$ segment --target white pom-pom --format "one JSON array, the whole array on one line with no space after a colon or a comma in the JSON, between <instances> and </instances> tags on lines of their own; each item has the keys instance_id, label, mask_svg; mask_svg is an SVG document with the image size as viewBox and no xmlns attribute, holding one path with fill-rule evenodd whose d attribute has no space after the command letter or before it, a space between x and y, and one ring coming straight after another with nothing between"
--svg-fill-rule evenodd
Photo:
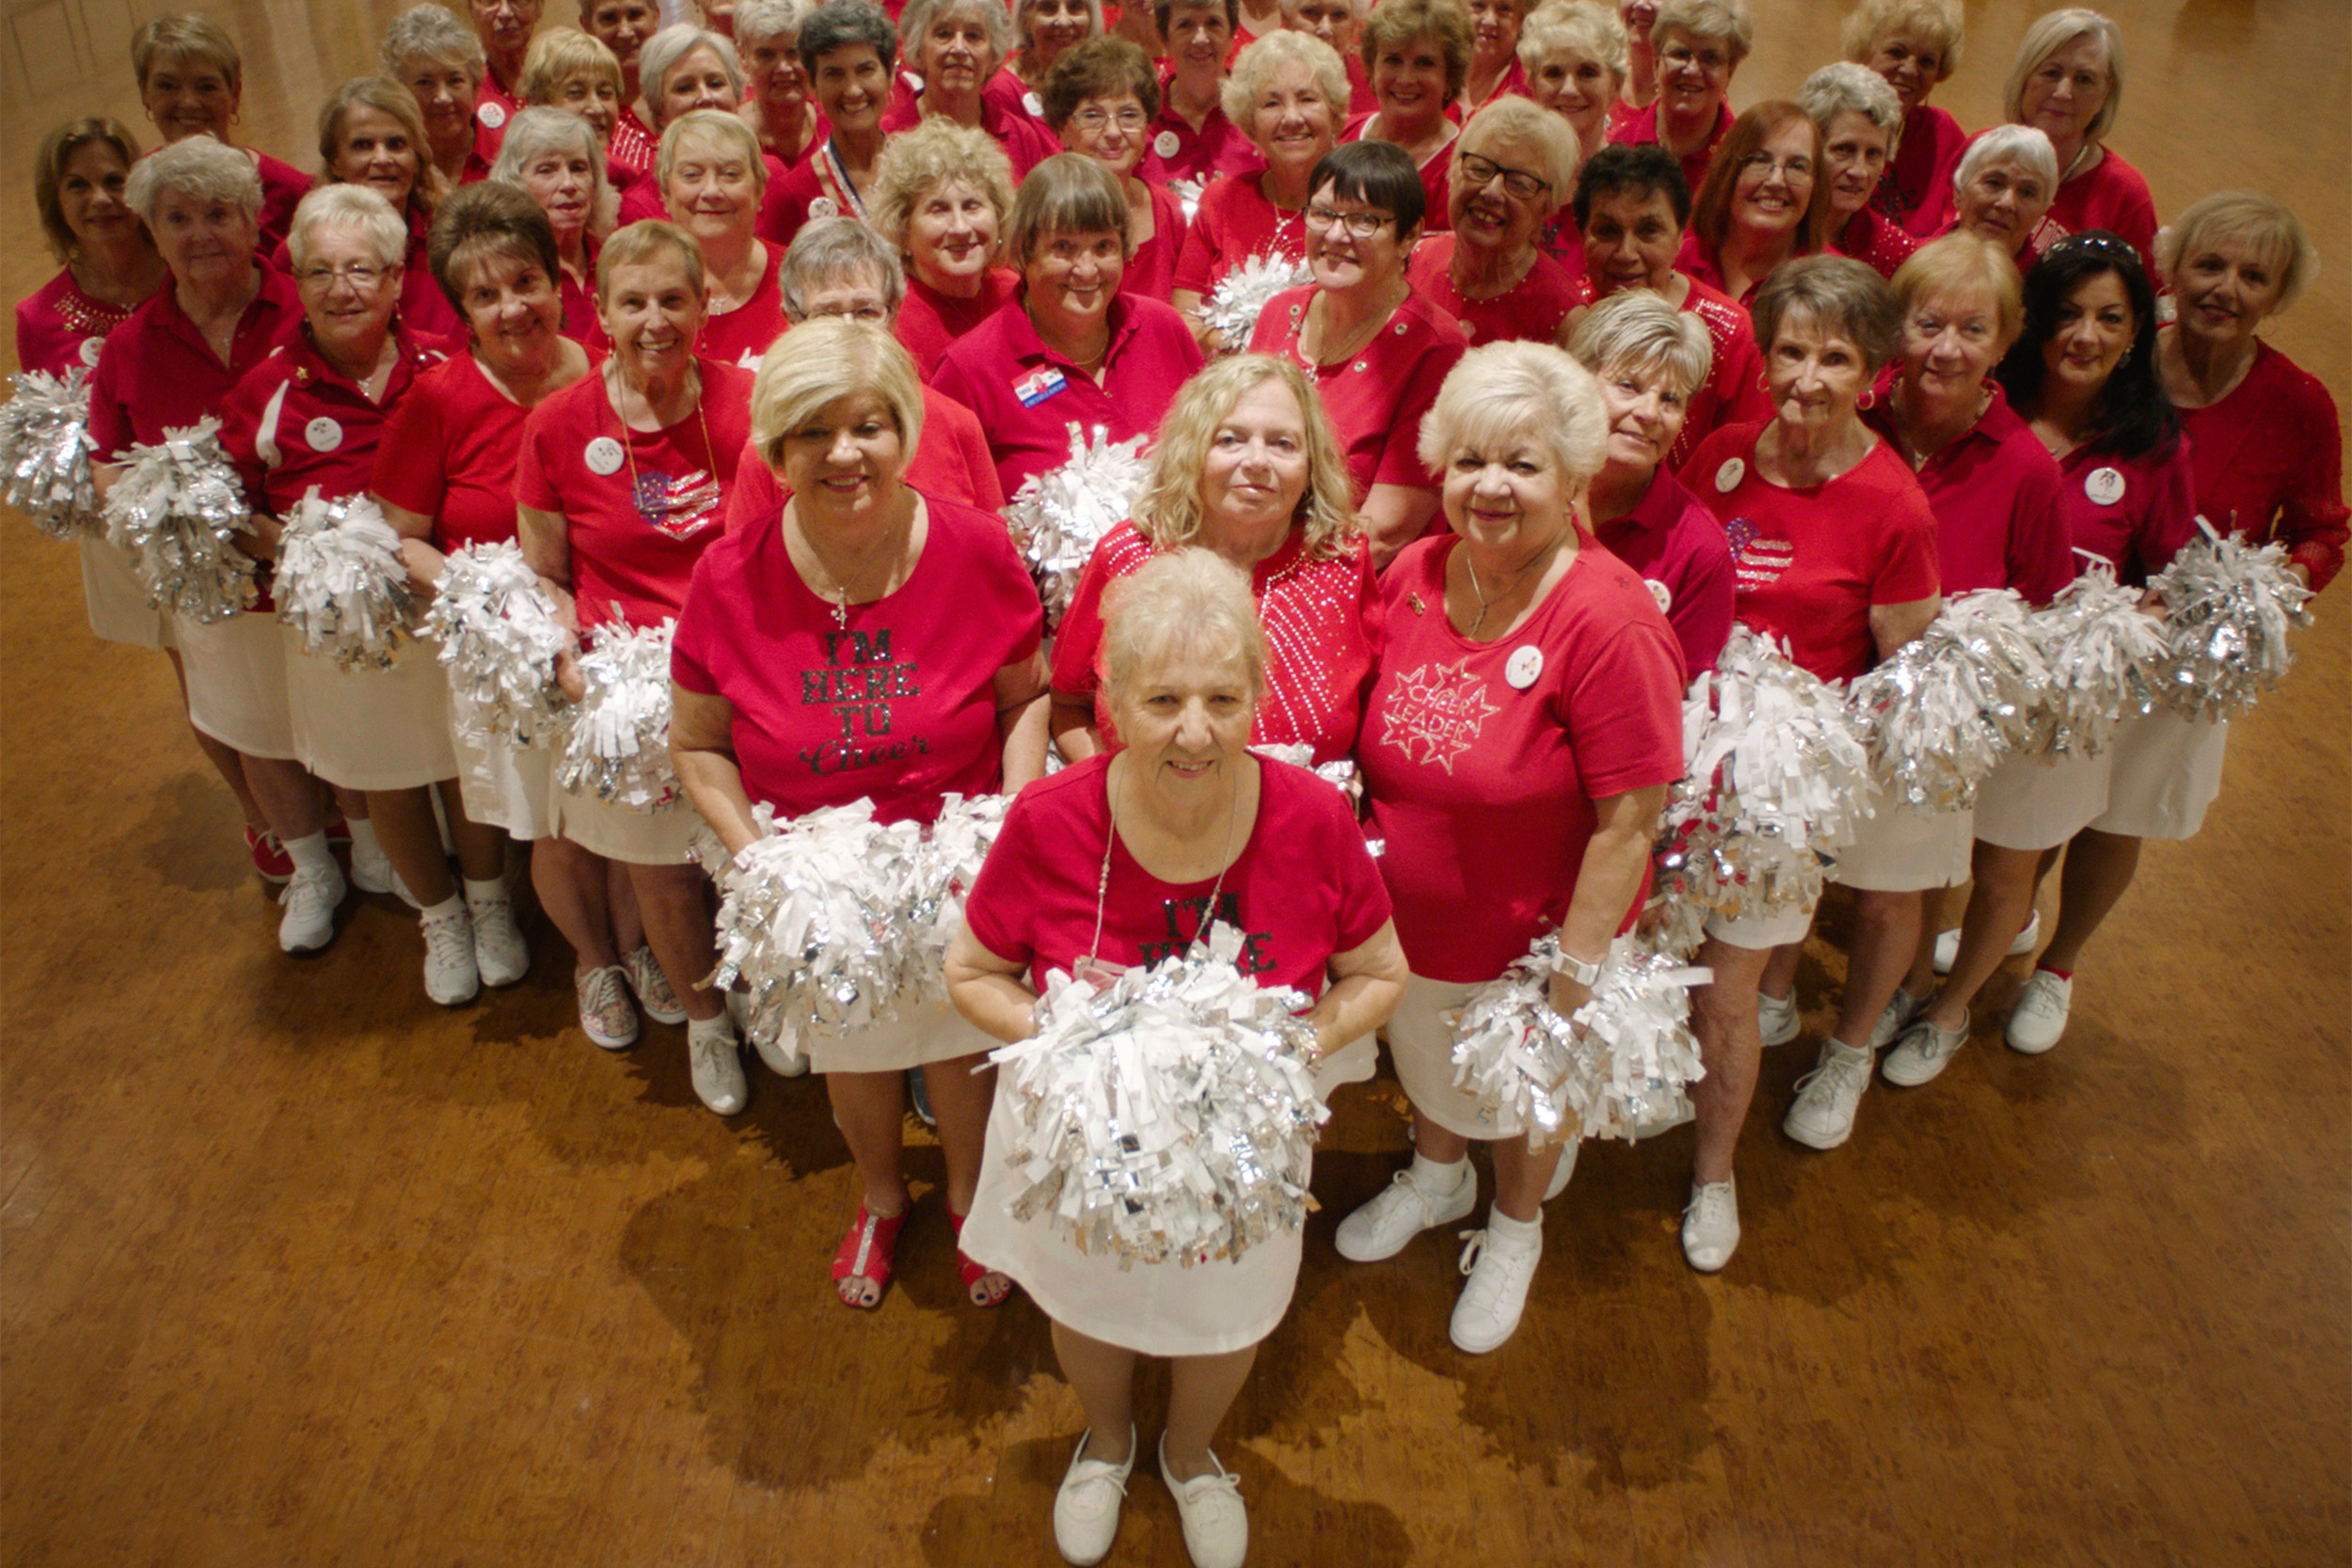
<instances>
[{"instance_id":1,"label":"white pom-pom","mask_svg":"<svg viewBox=\"0 0 2352 1568\"><path fill-rule=\"evenodd\" d=\"M1007 1209L1019 1222L1041 1217L1081 1252L1113 1258L1120 1264L1234 1260L1280 1231L1298 1229L1311 1205L1307 1185L1315 1131L1330 1114L1314 1090L1309 1065L1314 1038L1298 992L1258 988L1235 967L1241 934L1217 924L1205 943L1150 969L1130 969L1103 992L1057 972L1040 1003L1037 1037L993 1052L1014 1111L1016 1136L1001 1156L1015 1172L1017 1191Z\"/></svg>"},{"instance_id":2,"label":"white pom-pom","mask_svg":"<svg viewBox=\"0 0 2352 1568\"><path fill-rule=\"evenodd\" d=\"M1273 743L1253 744L1249 749L1258 754L1310 770L1338 789L1353 809L1360 802L1362 784L1357 765L1352 758L1343 757L1319 765L1313 762L1313 747L1299 742Z\"/></svg>"},{"instance_id":3,"label":"white pom-pom","mask_svg":"<svg viewBox=\"0 0 2352 1568\"><path fill-rule=\"evenodd\" d=\"M93 445L87 432L88 395L86 369L74 366L61 378L39 372L21 372L13 377L17 391L0 413L0 498L24 513L44 534L59 539L103 532L92 475Z\"/></svg>"},{"instance_id":4,"label":"white pom-pom","mask_svg":"<svg viewBox=\"0 0 2352 1568\"><path fill-rule=\"evenodd\" d=\"M226 621L252 607L258 596L255 563L233 545L233 535L246 527L249 516L237 474L217 439L218 420L208 416L192 428L167 429L161 444L134 446L125 456L123 471L111 488L104 509L111 542L133 553L135 571L158 609L204 624Z\"/></svg>"},{"instance_id":5,"label":"white pom-pom","mask_svg":"<svg viewBox=\"0 0 2352 1568\"><path fill-rule=\"evenodd\" d=\"M674 808L681 789L667 750L672 701L669 657L676 622L666 618L660 626L639 630L615 619L594 629L594 648L579 659L585 691L570 713L570 726L557 768L557 780L564 789L647 814Z\"/></svg>"},{"instance_id":6,"label":"white pom-pom","mask_svg":"<svg viewBox=\"0 0 2352 1568\"><path fill-rule=\"evenodd\" d=\"M2140 608L2140 593L2117 585L2110 563L2093 556L2091 565L2033 619L2050 681L2034 727L2032 749L2045 755L2095 754L2106 746L2119 719L2128 713L2149 713L2161 700L2169 646L2160 622Z\"/></svg>"},{"instance_id":7,"label":"white pom-pom","mask_svg":"<svg viewBox=\"0 0 2352 1568\"><path fill-rule=\"evenodd\" d=\"M1196 217L1200 200L1205 189L1205 182L1194 179L1179 179L1168 182L1166 188L1180 205L1185 222L1188 227Z\"/></svg>"},{"instance_id":8,"label":"white pom-pom","mask_svg":"<svg viewBox=\"0 0 2352 1568\"><path fill-rule=\"evenodd\" d=\"M2312 624L2307 605L2312 594L2289 572L2285 550L2276 543L2252 547L2222 535L2200 516L2201 537L2191 539L2150 583L2165 598L2171 657L2165 688L2169 705L2186 717L2217 721L2253 706L2262 692L2275 689L2292 663L2289 629Z\"/></svg>"},{"instance_id":9,"label":"white pom-pom","mask_svg":"<svg viewBox=\"0 0 2352 1568\"><path fill-rule=\"evenodd\" d=\"M1850 685L1849 702L1881 787L1881 798L1921 816L1972 806L1978 785L2008 753L2029 750L2049 679L2029 608L2012 589L1971 592L1950 600L1925 633Z\"/></svg>"},{"instance_id":10,"label":"white pom-pom","mask_svg":"<svg viewBox=\"0 0 2352 1568\"><path fill-rule=\"evenodd\" d=\"M1273 252L1250 257L1231 270L1216 284L1202 308L1202 319L1218 333L1224 350L1236 353L1246 348L1264 308L1280 293L1311 282L1312 274L1306 264Z\"/></svg>"},{"instance_id":11,"label":"white pom-pom","mask_svg":"<svg viewBox=\"0 0 2352 1568\"><path fill-rule=\"evenodd\" d=\"M457 729L474 739L497 738L524 748L547 744L563 732L564 704L553 678L553 659L572 642L571 635L555 621L556 608L515 543L499 542L467 546L450 553L424 621L428 633L438 641L439 659L448 672Z\"/></svg>"},{"instance_id":12,"label":"white pom-pom","mask_svg":"<svg viewBox=\"0 0 2352 1568\"><path fill-rule=\"evenodd\" d=\"M1001 794L967 797L952 792L946 796L942 813L924 833L910 865L902 915L910 934L906 984L908 994L934 1001L945 1001L944 967L947 947L963 923L963 902L1002 827L1012 797Z\"/></svg>"},{"instance_id":13,"label":"white pom-pom","mask_svg":"<svg viewBox=\"0 0 2352 1568\"><path fill-rule=\"evenodd\" d=\"M1095 426L1090 436L1074 422L1068 425L1071 458L1064 465L1025 480L1004 513L1015 543L1037 583L1049 635L1057 628L1089 558L1102 536L1129 517L1148 478L1148 466L1139 454L1147 437L1140 436L1111 442L1104 427Z\"/></svg>"},{"instance_id":14,"label":"white pom-pom","mask_svg":"<svg viewBox=\"0 0 2352 1568\"><path fill-rule=\"evenodd\" d=\"M1708 983L1711 971L1688 967L1672 956L1642 952L1629 938L1614 941L1588 1001L1565 1020L1550 1006L1548 987L1562 959L1557 933L1546 935L1498 978L1473 988L1454 1019L1455 1084L1494 1115L1495 1136L1527 1136L1532 1148L1589 1137L1634 1137L1638 1128L1674 1117L1680 1111L1687 1085L1705 1075L1690 1027L1690 988Z\"/></svg>"},{"instance_id":15,"label":"white pom-pom","mask_svg":"<svg viewBox=\"0 0 2352 1568\"><path fill-rule=\"evenodd\" d=\"M408 625L415 605L399 538L372 497L361 494L326 500L311 486L286 519L273 587L279 620L301 632L304 654L332 657L344 671L389 668L402 644L413 640Z\"/></svg>"}]
</instances>

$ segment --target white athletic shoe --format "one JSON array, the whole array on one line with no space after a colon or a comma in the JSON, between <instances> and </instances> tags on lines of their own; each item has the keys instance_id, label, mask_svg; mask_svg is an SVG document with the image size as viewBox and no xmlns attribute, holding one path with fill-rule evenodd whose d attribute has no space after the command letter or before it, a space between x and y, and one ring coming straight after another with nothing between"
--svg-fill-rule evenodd
<instances>
[{"instance_id":1,"label":"white athletic shoe","mask_svg":"<svg viewBox=\"0 0 2352 1568\"><path fill-rule=\"evenodd\" d=\"M1948 974L1956 962L1961 932L1955 927L1941 932L1936 941L1932 961L1934 972L1940 974ZM2031 914L2027 923L2007 950L2007 957L2015 958L2031 954L2039 943L2040 932L2039 910Z\"/></svg>"},{"instance_id":2,"label":"white athletic shoe","mask_svg":"<svg viewBox=\"0 0 2352 1568\"><path fill-rule=\"evenodd\" d=\"M1466 1159L1458 1164L1459 1180L1452 1192L1429 1191L1415 1178L1411 1164L1396 1173L1391 1185L1345 1217L1337 1228L1334 1244L1343 1257L1364 1263L1391 1258L1422 1231L1467 1217L1477 1196L1476 1173Z\"/></svg>"},{"instance_id":3,"label":"white athletic shoe","mask_svg":"<svg viewBox=\"0 0 2352 1568\"><path fill-rule=\"evenodd\" d=\"M1868 1050L1851 1047L1833 1039L1824 1041L1815 1069L1799 1080L1797 1097L1783 1125L1788 1136L1808 1147L1828 1151L1840 1146L1851 1136L1859 1101L1868 1084L1875 1054Z\"/></svg>"},{"instance_id":4,"label":"white athletic shoe","mask_svg":"<svg viewBox=\"0 0 2352 1568\"><path fill-rule=\"evenodd\" d=\"M2023 1054L2037 1055L2050 1051L2063 1036L2071 1007L2072 977L2062 977L2047 970L2037 970L2030 975L2019 996L2007 1023L2005 1038L2009 1048Z\"/></svg>"},{"instance_id":5,"label":"white athletic shoe","mask_svg":"<svg viewBox=\"0 0 2352 1568\"><path fill-rule=\"evenodd\" d=\"M1803 1027L1799 1009L1792 991L1788 998L1775 999L1759 991L1758 998L1759 1028L1762 1045L1768 1049L1790 1043L1800 1036Z\"/></svg>"}]
</instances>

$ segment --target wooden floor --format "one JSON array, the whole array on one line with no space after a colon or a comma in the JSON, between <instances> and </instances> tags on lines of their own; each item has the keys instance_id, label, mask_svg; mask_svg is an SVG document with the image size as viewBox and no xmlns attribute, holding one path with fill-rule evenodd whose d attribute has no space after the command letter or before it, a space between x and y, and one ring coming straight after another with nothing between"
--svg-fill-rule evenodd
<instances>
[{"instance_id":1,"label":"wooden floor","mask_svg":"<svg viewBox=\"0 0 2352 1568\"><path fill-rule=\"evenodd\" d=\"M10 1564L981 1564L1051 1562L1050 1499L1080 1421L1033 1309L973 1310L955 1289L934 1148L914 1154L921 1196L890 1298L871 1318L834 1306L824 1273L855 1186L817 1083L755 1076L752 1109L723 1123L694 1102L679 1030L608 1056L577 1031L559 945L542 929L531 982L454 1013L421 999L414 920L386 900L360 901L326 957L288 961L237 846L235 812L186 737L164 662L87 637L70 554L12 520L0 530L0 1559ZM1691 1275L1675 1241L1691 1134L1593 1149L1550 1215L1535 1298L1515 1341L1480 1361L1450 1349L1451 1237L1367 1269L1336 1259L1332 1219L1382 1185L1405 1146L1392 1083L1345 1095L1323 1156L1301 1288L1218 1448L1245 1482L1260 1564L2309 1564L2344 1561L2352 1538L2347 892L2347 621L2340 584L2290 683L2233 735L2227 789L2198 840L2161 847L2083 967L2068 1039L2038 1062L2004 1051L1995 1021L2021 975L2003 974L1978 1038L1931 1089L1873 1088L1847 1149L1812 1154L1777 1131L1809 1043L1771 1053L1740 1164L1746 1242L1724 1275ZM2352 403L2346 14L2336 0L2115 3L2132 48L2131 93L2114 141L2148 171L2167 213L2219 184L2258 184L2298 205L2329 268L2276 340ZM2 159L15 182L47 123L101 106L135 120L116 0L11 8ZM365 68L391 3L214 5L247 47L246 130L295 159L323 85ZM1763 38L1734 95L1784 92L1833 49L1835 8L1756 0ZM2026 4L1973 4L1973 55L1940 101L1985 123ZM1185 1556L1167 1492L1138 1476L1113 1563L1178 1565ZM0 266L12 300L48 275L16 182ZM1822 941L1800 982L1811 1026L1827 1024L1842 958Z\"/></svg>"}]
</instances>

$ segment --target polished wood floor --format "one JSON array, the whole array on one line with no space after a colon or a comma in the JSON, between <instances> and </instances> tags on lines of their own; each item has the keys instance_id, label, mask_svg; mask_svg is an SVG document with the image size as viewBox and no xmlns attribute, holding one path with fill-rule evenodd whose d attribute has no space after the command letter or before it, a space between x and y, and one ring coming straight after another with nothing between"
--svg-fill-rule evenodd
<instances>
[{"instance_id":1,"label":"polished wood floor","mask_svg":"<svg viewBox=\"0 0 2352 1568\"><path fill-rule=\"evenodd\" d=\"M955 1289L933 1148L912 1157L922 1196L889 1300L869 1318L835 1307L824 1273L855 1188L818 1085L756 1076L751 1111L723 1124L692 1100L680 1030L609 1056L579 1034L553 938L528 985L448 1014L421 999L413 919L384 900L355 902L338 945L308 963L280 958L227 799L186 738L164 662L87 638L70 554L12 520L0 527L0 1560L11 1564L976 1564L1051 1562L1049 1503L1080 1420L1033 1309L973 1310ZM1593 1149L1551 1214L1536 1297L1515 1342L1479 1361L1450 1349L1451 1238L1359 1269L1330 1250L1332 1219L1381 1185L1404 1147L1392 1084L1345 1096L1323 1157L1301 1289L1218 1447L1243 1479L1262 1564L2310 1564L2344 1561L2351 1534L2352 1245L2348 1245L2347 588L2335 589L2288 685L2233 736L2227 788L2201 838L2150 849L2137 885L2084 964L2070 1037L2038 1062L2004 1051L1994 1021L1932 1088L1871 1090L1853 1144L1824 1156L1790 1145L1777 1124L1810 1045L1772 1053L1740 1164L1746 1243L1724 1275L1693 1276L1677 1254L1690 1135ZM2118 145L2146 169L2167 212L2223 183L2263 185L2299 206L2330 269L2275 337L2348 399L2347 15L2333 0L2116 3L2134 54ZM101 105L134 120L119 0L10 7L4 165L18 182L43 126ZM247 48L247 130L296 159L322 85L366 68L390 3L214 5ZM1834 48L1835 8L1756 0L1763 40L1734 90L1742 103L1788 87ZM1972 57L1941 97L1970 124L1992 119L2009 41L2036 6L1972 5ZM1166 1491L1138 1476L1113 1563L1185 1561ZM0 260L11 300L47 276L20 182ZM1843 959L1823 941L1801 980L1809 1023L1825 1025Z\"/></svg>"}]
</instances>

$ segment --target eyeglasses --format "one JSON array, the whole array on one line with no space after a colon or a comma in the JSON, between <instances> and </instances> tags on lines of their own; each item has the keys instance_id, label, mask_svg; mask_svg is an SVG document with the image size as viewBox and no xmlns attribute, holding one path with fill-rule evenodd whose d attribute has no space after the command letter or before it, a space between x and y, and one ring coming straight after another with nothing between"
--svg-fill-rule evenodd
<instances>
[{"instance_id":1,"label":"eyeglasses","mask_svg":"<svg viewBox=\"0 0 2352 1568\"><path fill-rule=\"evenodd\" d=\"M1661 52L1663 58L1671 64L1678 66L1695 65L1704 72L1711 74L1726 70L1730 64L1729 56L1720 49L1709 49L1703 52L1695 52L1688 45L1671 45Z\"/></svg>"},{"instance_id":2,"label":"eyeglasses","mask_svg":"<svg viewBox=\"0 0 2352 1568\"><path fill-rule=\"evenodd\" d=\"M2136 248L2119 236L2104 230L2090 230L2066 236L2053 244L2043 254L2045 259L2059 254L2085 251L2125 262L2134 267L2141 265L2141 258Z\"/></svg>"},{"instance_id":3,"label":"eyeglasses","mask_svg":"<svg viewBox=\"0 0 2352 1568\"><path fill-rule=\"evenodd\" d=\"M325 291L339 280L347 282L356 290L365 292L372 289L388 275L389 269L360 263L354 263L340 267L321 265L304 270L297 277L303 287Z\"/></svg>"},{"instance_id":4,"label":"eyeglasses","mask_svg":"<svg viewBox=\"0 0 2352 1568\"><path fill-rule=\"evenodd\" d=\"M1306 210L1305 218L1308 230L1314 233L1326 232L1336 223L1343 225L1348 233L1357 239L1367 239L1377 233L1383 226L1393 221L1391 214L1364 211L1343 213L1324 205L1311 205Z\"/></svg>"},{"instance_id":5,"label":"eyeglasses","mask_svg":"<svg viewBox=\"0 0 2352 1568\"><path fill-rule=\"evenodd\" d=\"M1506 192L1511 196L1525 200L1536 199L1552 187L1549 182L1530 172L1505 166L1481 155L1464 153L1461 157L1462 171L1470 188L1484 187L1501 175Z\"/></svg>"},{"instance_id":6,"label":"eyeglasses","mask_svg":"<svg viewBox=\"0 0 2352 1568\"><path fill-rule=\"evenodd\" d=\"M1777 160L1770 152L1758 151L1742 159L1740 166L1742 172L1755 174L1760 180L1769 179L1776 170L1790 182L1810 181L1814 174L1814 166L1810 158L1801 155Z\"/></svg>"},{"instance_id":7,"label":"eyeglasses","mask_svg":"<svg viewBox=\"0 0 2352 1568\"><path fill-rule=\"evenodd\" d=\"M1071 122L1085 132L1099 132L1107 124L1115 123L1120 130L1130 132L1141 131L1148 119L1139 106L1128 105L1112 114L1098 107L1080 108L1071 115Z\"/></svg>"},{"instance_id":8,"label":"eyeglasses","mask_svg":"<svg viewBox=\"0 0 2352 1568\"><path fill-rule=\"evenodd\" d=\"M860 306L851 308L834 309L817 309L808 312L809 320L828 317L850 320L864 324L879 325L888 324L888 312L878 306Z\"/></svg>"}]
</instances>

